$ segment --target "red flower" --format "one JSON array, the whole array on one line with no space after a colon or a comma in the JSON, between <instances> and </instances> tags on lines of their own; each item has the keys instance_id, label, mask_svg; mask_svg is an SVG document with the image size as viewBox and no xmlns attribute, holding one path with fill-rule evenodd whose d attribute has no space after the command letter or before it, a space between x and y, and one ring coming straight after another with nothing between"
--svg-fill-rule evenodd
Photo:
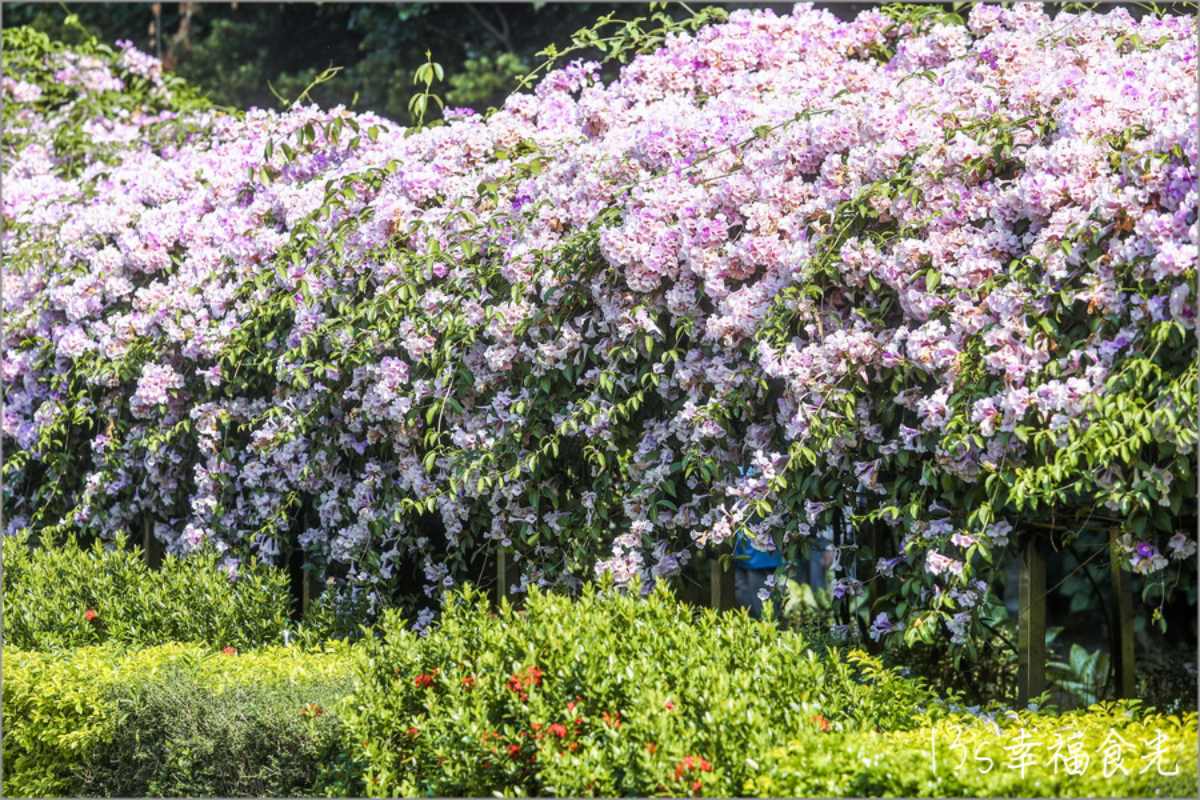
<instances>
[{"instance_id":1,"label":"red flower","mask_svg":"<svg viewBox=\"0 0 1200 800\"><path fill-rule=\"evenodd\" d=\"M669 711L674 710L675 706L673 702L668 699L664 704L664 708Z\"/></svg>"},{"instance_id":2,"label":"red flower","mask_svg":"<svg viewBox=\"0 0 1200 800\"><path fill-rule=\"evenodd\" d=\"M549 726L548 731L559 738L564 738L567 732L565 726L559 723L554 723Z\"/></svg>"},{"instance_id":3,"label":"red flower","mask_svg":"<svg viewBox=\"0 0 1200 800\"><path fill-rule=\"evenodd\" d=\"M99 616L97 612L93 609L90 608L85 611L84 617L86 621L90 622L94 622Z\"/></svg>"},{"instance_id":4,"label":"red flower","mask_svg":"<svg viewBox=\"0 0 1200 800\"><path fill-rule=\"evenodd\" d=\"M462 686L468 689L473 688L476 682L475 676L471 675L467 675L462 678Z\"/></svg>"},{"instance_id":5,"label":"red flower","mask_svg":"<svg viewBox=\"0 0 1200 800\"><path fill-rule=\"evenodd\" d=\"M692 785L692 791L699 792L701 788L701 780L695 780Z\"/></svg>"},{"instance_id":6,"label":"red flower","mask_svg":"<svg viewBox=\"0 0 1200 800\"><path fill-rule=\"evenodd\" d=\"M655 742L649 742L644 746L648 753L653 754L657 751L657 746Z\"/></svg>"},{"instance_id":7,"label":"red flower","mask_svg":"<svg viewBox=\"0 0 1200 800\"><path fill-rule=\"evenodd\" d=\"M231 646L225 646L222 651L224 655L233 656L237 654L237 649Z\"/></svg>"},{"instance_id":8,"label":"red flower","mask_svg":"<svg viewBox=\"0 0 1200 800\"><path fill-rule=\"evenodd\" d=\"M506 683L507 688L518 695L523 702L527 700L527 693L525 690L536 685L540 685L544 674L542 670L536 666L531 666L510 676Z\"/></svg>"},{"instance_id":9,"label":"red flower","mask_svg":"<svg viewBox=\"0 0 1200 800\"><path fill-rule=\"evenodd\" d=\"M532 724L531 722L531 727L535 732L540 730L542 726L541 727L541 723L537 722L533 722Z\"/></svg>"},{"instance_id":10,"label":"red flower","mask_svg":"<svg viewBox=\"0 0 1200 800\"><path fill-rule=\"evenodd\" d=\"M566 707L569 712L574 711L576 704L574 701L568 701Z\"/></svg>"},{"instance_id":11,"label":"red flower","mask_svg":"<svg viewBox=\"0 0 1200 800\"><path fill-rule=\"evenodd\" d=\"M690 755L686 755L676 766L675 771L675 778L678 780L682 778L684 774L696 768L703 772L708 772L712 771L712 764L702 757Z\"/></svg>"},{"instance_id":12,"label":"red flower","mask_svg":"<svg viewBox=\"0 0 1200 800\"><path fill-rule=\"evenodd\" d=\"M830 729L830 723L822 714L817 714L812 717L812 719L822 732L828 732Z\"/></svg>"},{"instance_id":13,"label":"red flower","mask_svg":"<svg viewBox=\"0 0 1200 800\"><path fill-rule=\"evenodd\" d=\"M518 756L520 751L520 745L514 743L509 745L508 746L508 751L510 758L515 760Z\"/></svg>"},{"instance_id":14,"label":"red flower","mask_svg":"<svg viewBox=\"0 0 1200 800\"><path fill-rule=\"evenodd\" d=\"M415 727L410 726L407 730L407 734L411 737L416 737L419 733L419 729Z\"/></svg>"},{"instance_id":15,"label":"red flower","mask_svg":"<svg viewBox=\"0 0 1200 800\"><path fill-rule=\"evenodd\" d=\"M414 685L419 688L427 688L433 684L435 675L432 673L421 673L414 678Z\"/></svg>"}]
</instances>

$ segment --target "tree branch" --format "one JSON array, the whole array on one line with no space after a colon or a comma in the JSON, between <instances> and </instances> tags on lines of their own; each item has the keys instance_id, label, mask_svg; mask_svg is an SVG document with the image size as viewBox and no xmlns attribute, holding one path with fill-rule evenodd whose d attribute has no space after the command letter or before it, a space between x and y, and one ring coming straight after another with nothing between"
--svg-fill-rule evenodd
<instances>
[{"instance_id":1,"label":"tree branch","mask_svg":"<svg viewBox=\"0 0 1200 800\"><path fill-rule=\"evenodd\" d=\"M474 3L467 3L466 7L479 24L495 39L496 39L505 50L511 52L513 49L509 34L507 21L504 19L503 12L499 12L504 30L499 29L488 20L479 10Z\"/></svg>"}]
</instances>

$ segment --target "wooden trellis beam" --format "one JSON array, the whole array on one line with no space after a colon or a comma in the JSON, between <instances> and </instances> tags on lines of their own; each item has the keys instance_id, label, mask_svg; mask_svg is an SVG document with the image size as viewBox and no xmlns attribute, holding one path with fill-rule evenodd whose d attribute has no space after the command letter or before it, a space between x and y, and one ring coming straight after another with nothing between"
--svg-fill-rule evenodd
<instances>
[{"instance_id":1,"label":"wooden trellis beam","mask_svg":"<svg viewBox=\"0 0 1200 800\"><path fill-rule=\"evenodd\" d=\"M1121 568L1117 538L1117 529L1113 528L1109 536L1111 577L1114 599L1113 665L1116 678L1116 690L1119 697L1130 698L1134 696L1136 687L1135 676L1134 623L1133 600L1129 577Z\"/></svg>"},{"instance_id":2,"label":"wooden trellis beam","mask_svg":"<svg viewBox=\"0 0 1200 800\"><path fill-rule=\"evenodd\" d=\"M1018 644L1019 649L1018 672L1018 701L1022 706L1046 690L1046 656L1045 645L1046 623L1046 562L1039 537L1029 534L1022 552L1019 577Z\"/></svg>"}]
</instances>

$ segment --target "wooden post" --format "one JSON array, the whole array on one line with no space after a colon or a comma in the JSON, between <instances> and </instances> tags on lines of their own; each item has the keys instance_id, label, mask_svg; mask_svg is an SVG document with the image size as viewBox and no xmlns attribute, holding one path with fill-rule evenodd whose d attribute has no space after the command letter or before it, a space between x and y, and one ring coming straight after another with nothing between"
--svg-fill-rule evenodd
<instances>
[{"instance_id":1,"label":"wooden post","mask_svg":"<svg viewBox=\"0 0 1200 800\"><path fill-rule=\"evenodd\" d=\"M1019 589L1019 630L1018 701L1023 706L1043 692L1046 686L1045 670L1046 596L1045 576L1046 562L1037 535L1029 534L1024 547L1020 566Z\"/></svg>"},{"instance_id":2,"label":"wooden post","mask_svg":"<svg viewBox=\"0 0 1200 800\"><path fill-rule=\"evenodd\" d=\"M495 602L498 607L502 599L508 595L508 589L506 555L506 551L502 546L497 549L496 568L496 591Z\"/></svg>"},{"instance_id":3,"label":"wooden post","mask_svg":"<svg viewBox=\"0 0 1200 800\"><path fill-rule=\"evenodd\" d=\"M1117 529L1113 528L1109 535L1111 576L1115 607L1113 617L1115 624L1113 657L1117 696L1131 699L1135 693L1135 664L1133 600L1129 577L1121 568L1117 539Z\"/></svg>"},{"instance_id":4,"label":"wooden post","mask_svg":"<svg viewBox=\"0 0 1200 800\"><path fill-rule=\"evenodd\" d=\"M306 615L310 606L321 594L322 585L313 566L310 562L305 561L302 570L302 614Z\"/></svg>"},{"instance_id":5,"label":"wooden post","mask_svg":"<svg viewBox=\"0 0 1200 800\"><path fill-rule=\"evenodd\" d=\"M710 560L710 607L716 610L720 610L722 603L722 581L721 566L718 558L714 556Z\"/></svg>"},{"instance_id":6,"label":"wooden post","mask_svg":"<svg viewBox=\"0 0 1200 800\"><path fill-rule=\"evenodd\" d=\"M163 549L161 544L154 535L154 522L151 515L147 514L143 518L143 556L149 566L153 569L160 569L163 553Z\"/></svg>"},{"instance_id":7,"label":"wooden post","mask_svg":"<svg viewBox=\"0 0 1200 800\"><path fill-rule=\"evenodd\" d=\"M869 560L861 559L862 551L855 551L856 563L861 562L869 571L865 573L863 582L868 619L874 614L877 599L881 592L879 582L868 579L875 574L875 566L882 557L880 523L876 522L866 526L865 530L860 526L859 533L866 541L869 551ZM868 652L875 653L882 652L884 641L875 642L870 637L867 624L861 617L856 615L861 641L866 645Z\"/></svg>"},{"instance_id":8,"label":"wooden post","mask_svg":"<svg viewBox=\"0 0 1200 800\"><path fill-rule=\"evenodd\" d=\"M306 562L302 567L301 584L302 588L301 607L301 613L302 617L306 615L313 599L308 571Z\"/></svg>"},{"instance_id":9,"label":"wooden post","mask_svg":"<svg viewBox=\"0 0 1200 800\"><path fill-rule=\"evenodd\" d=\"M710 558L710 596L709 605L716 610L728 610L733 608L735 604L735 597L734 574L732 569L723 569L720 557L714 554Z\"/></svg>"},{"instance_id":10,"label":"wooden post","mask_svg":"<svg viewBox=\"0 0 1200 800\"><path fill-rule=\"evenodd\" d=\"M841 505L836 505L833 511L833 521L834 547L837 558L841 559L844 553L843 548L847 541L846 522ZM840 624L848 626L850 622L849 596L845 596L835 601L835 612Z\"/></svg>"}]
</instances>

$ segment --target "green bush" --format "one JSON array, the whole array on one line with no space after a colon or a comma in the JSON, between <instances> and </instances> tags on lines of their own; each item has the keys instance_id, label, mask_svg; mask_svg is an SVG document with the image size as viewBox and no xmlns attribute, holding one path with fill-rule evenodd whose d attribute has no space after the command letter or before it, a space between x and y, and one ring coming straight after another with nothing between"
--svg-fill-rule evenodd
<instances>
[{"instance_id":1,"label":"green bush","mask_svg":"<svg viewBox=\"0 0 1200 800\"><path fill-rule=\"evenodd\" d=\"M450 597L444 618L423 637L388 616L380 639L327 645L320 652L281 646L248 653L216 652L195 644L171 644L131 652L113 644L60 652L4 652L4 795L199 796L525 795L988 796L1195 796L1197 717L1144 713L1136 704L1095 706L1087 712L997 714L995 723L947 710L922 683L895 675L864 653L813 652L797 634L736 614L699 613L658 591L643 599L588 587L578 601L532 591L522 612L505 605L495 614L471 588ZM1105 757L1115 749L1125 771L1105 775Z\"/></svg>"},{"instance_id":2,"label":"green bush","mask_svg":"<svg viewBox=\"0 0 1200 800\"><path fill-rule=\"evenodd\" d=\"M215 647L231 646L242 649L281 642L291 603L287 575L266 565L243 564L234 580L218 566L216 553L200 553L181 560L168 556L159 570L150 569L137 549L128 549L122 539L109 549L98 543L85 551L68 542L64 547L30 547L26 536L13 536L3 541L4 591L4 644L10 648L34 650L77 647L110 642L144 646L176 641L206 643Z\"/></svg>"},{"instance_id":3,"label":"green bush","mask_svg":"<svg viewBox=\"0 0 1200 800\"><path fill-rule=\"evenodd\" d=\"M23 796L70 795L136 796L140 795L283 796L322 794L361 795L362 782L347 754L345 732L338 715L338 704L353 690L354 652L347 644L332 645L320 653L279 647L246 654L207 651L195 645L169 644L127 654L111 646L82 648L67 654L6 651L4 681L4 794Z\"/></svg>"},{"instance_id":4,"label":"green bush","mask_svg":"<svg viewBox=\"0 0 1200 800\"><path fill-rule=\"evenodd\" d=\"M1140 713L1135 707L1107 704L1059 715L1023 713L999 717L994 723L972 717L949 717L917 730L876 734L851 733L802 736L765 758L762 772L743 787L746 795L799 796L1008 796L1041 797L1156 796L1197 797L1197 714L1178 716Z\"/></svg>"},{"instance_id":5,"label":"green bush","mask_svg":"<svg viewBox=\"0 0 1200 800\"><path fill-rule=\"evenodd\" d=\"M347 726L367 757L367 791L373 795L479 796L500 792L530 795L620 795L687 794L697 786L706 794L736 795L759 770L760 756L781 743L780 732L890 730L911 725L915 708L932 708L938 701L922 683L897 676L863 653L817 655L799 635L739 614L701 613L658 590L645 599L588 587L577 600L532 591L522 612L505 605L492 614L484 597L470 589L447 597L440 624L424 637L407 630L396 616L385 617L382 640L369 641L360 689L347 713Z\"/></svg>"}]
</instances>

